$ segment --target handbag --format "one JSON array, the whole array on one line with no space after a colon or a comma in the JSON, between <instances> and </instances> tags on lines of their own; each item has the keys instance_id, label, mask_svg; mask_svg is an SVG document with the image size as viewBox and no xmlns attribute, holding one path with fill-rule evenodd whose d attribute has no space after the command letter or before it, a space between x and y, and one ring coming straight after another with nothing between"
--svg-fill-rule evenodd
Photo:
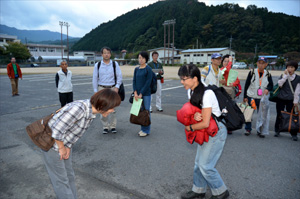
<instances>
[{"instance_id":1,"label":"handbag","mask_svg":"<svg viewBox=\"0 0 300 199\"><path fill-rule=\"evenodd\" d=\"M279 127L279 132L300 132L300 118L299 109L297 113L298 114L294 113L294 108L297 107L298 110L298 108L297 106L293 106L291 112L281 111L281 115Z\"/></svg>"},{"instance_id":2,"label":"handbag","mask_svg":"<svg viewBox=\"0 0 300 199\"><path fill-rule=\"evenodd\" d=\"M151 123L150 119L150 115L149 111L144 108L144 104L143 104L139 112L138 116L131 114L130 117L130 122L134 124L145 126L149 126Z\"/></svg>"},{"instance_id":3,"label":"handbag","mask_svg":"<svg viewBox=\"0 0 300 199\"><path fill-rule=\"evenodd\" d=\"M131 103L133 103L134 93L135 92L132 92L129 99L129 103L133 104Z\"/></svg>"},{"instance_id":4,"label":"handbag","mask_svg":"<svg viewBox=\"0 0 300 199\"><path fill-rule=\"evenodd\" d=\"M121 101L124 101L125 97L125 91L123 83L122 82L119 88L118 93L121 99Z\"/></svg>"},{"instance_id":5,"label":"handbag","mask_svg":"<svg viewBox=\"0 0 300 199\"><path fill-rule=\"evenodd\" d=\"M245 122L250 122L252 121L252 117L254 112L254 109L252 107L245 103L237 103L237 104L244 116L245 120Z\"/></svg>"},{"instance_id":6,"label":"handbag","mask_svg":"<svg viewBox=\"0 0 300 199\"><path fill-rule=\"evenodd\" d=\"M55 113L59 112L62 109L60 109L56 111L56 112L46 116L41 119L34 122L27 126L26 129L27 133L32 141L36 145L40 148L45 151L47 151L52 148L52 147L55 142L54 138L52 138L52 131L50 127L48 125L49 120L53 117Z\"/></svg>"},{"instance_id":7,"label":"handbag","mask_svg":"<svg viewBox=\"0 0 300 199\"><path fill-rule=\"evenodd\" d=\"M278 82L277 84L273 86L273 88L270 92L270 94L269 101L276 102L278 98L278 96L280 92L281 88L279 87Z\"/></svg>"}]
</instances>

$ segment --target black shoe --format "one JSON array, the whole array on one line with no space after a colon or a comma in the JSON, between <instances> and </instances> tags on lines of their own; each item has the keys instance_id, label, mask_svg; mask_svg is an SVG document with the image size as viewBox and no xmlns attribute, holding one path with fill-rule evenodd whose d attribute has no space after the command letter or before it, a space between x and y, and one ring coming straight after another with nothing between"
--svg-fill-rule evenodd
<instances>
[{"instance_id":1,"label":"black shoe","mask_svg":"<svg viewBox=\"0 0 300 199\"><path fill-rule=\"evenodd\" d=\"M296 135L293 135L292 138L293 141L298 141L298 139Z\"/></svg>"},{"instance_id":2,"label":"black shoe","mask_svg":"<svg viewBox=\"0 0 300 199\"><path fill-rule=\"evenodd\" d=\"M192 191L189 191L181 195L181 199L187 199L200 198L204 198L205 197L205 193L196 193Z\"/></svg>"},{"instance_id":3,"label":"black shoe","mask_svg":"<svg viewBox=\"0 0 300 199\"><path fill-rule=\"evenodd\" d=\"M225 192L217 196L211 196L211 198L209 199L225 199L229 197L229 192L227 189Z\"/></svg>"},{"instance_id":4,"label":"black shoe","mask_svg":"<svg viewBox=\"0 0 300 199\"><path fill-rule=\"evenodd\" d=\"M114 128L112 128L111 131L113 134L117 133L116 129Z\"/></svg>"},{"instance_id":5,"label":"black shoe","mask_svg":"<svg viewBox=\"0 0 300 199\"><path fill-rule=\"evenodd\" d=\"M265 138L265 135L258 134L260 135L257 135L261 138Z\"/></svg>"},{"instance_id":6,"label":"black shoe","mask_svg":"<svg viewBox=\"0 0 300 199\"><path fill-rule=\"evenodd\" d=\"M275 130L275 134L274 137L279 137L280 132L276 132Z\"/></svg>"},{"instance_id":7,"label":"black shoe","mask_svg":"<svg viewBox=\"0 0 300 199\"><path fill-rule=\"evenodd\" d=\"M248 136L252 133L251 132L250 130L245 130L245 133L243 133L247 136Z\"/></svg>"},{"instance_id":8,"label":"black shoe","mask_svg":"<svg viewBox=\"0 0 300 199\"><path fill-rule=\"evenodd\" d=\"M15 94L15 96L19 96L19 94Z\"/></svg>"},{"instance_id":9,"label":"black shoe","mask_svg":"<svg viewBox=\"0 0 300 199\"><path fill-rule=\"evenodd\" d=\"M108 133L108 129L103 129L103 134L107 134Z\"/></svg>"}]
</instances>

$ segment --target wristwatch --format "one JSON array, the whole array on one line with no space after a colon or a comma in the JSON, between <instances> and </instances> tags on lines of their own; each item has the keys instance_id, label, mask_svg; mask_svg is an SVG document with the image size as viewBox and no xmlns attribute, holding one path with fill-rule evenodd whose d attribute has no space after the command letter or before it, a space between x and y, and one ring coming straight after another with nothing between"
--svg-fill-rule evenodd
<instances>
[{"instance_id":1,"label":"wristwatch","mask_svg":"<svg viewBox=\"0 0 300 199\"><path fill-rule=\"evenodd\" d=\"M190 125L190 131L194 132L192 131L194 131L191 124Z\"/></svg>"}]
</instances>

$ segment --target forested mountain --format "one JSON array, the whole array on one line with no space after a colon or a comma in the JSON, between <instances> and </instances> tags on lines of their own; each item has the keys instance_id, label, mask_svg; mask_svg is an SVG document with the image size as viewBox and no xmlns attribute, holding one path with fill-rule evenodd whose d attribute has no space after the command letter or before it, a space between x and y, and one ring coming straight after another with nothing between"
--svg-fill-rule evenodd
<instances>
[{"instance_id":1,"label":"forested mountain","mask_svg":"<svg viewBox=\"0 0 300 199\"><path fill-rule=\"evenodd\" d=\"M60 44L61 37L61 33L47 30L22 30L11 27L4 25L0 24L0 33L16 36L17 36L17 38L21 40L22 43L26 43L26 39L28 43L35 43L37 42L50 44L48 43L58 43ZM69 40L71 41L75 41L79 40L79 38L73 37L72 38L69 34ZM67 36L66 34L63 34L63 40L66 40Z\"/></svg>"},{"instance_id":2,"label":"forested mountain","mask_svg":"<svg viewBox=\"0 0 300 199\"><path fill-rule=\"evenodd\" d=\"M136 9L118 17L114 20L100 25L87 34L73 46L73 50L87 50L98 51L104 46L108 46L115 50L120 50L125 49L130 51L145 50L163 46L164 36L163 21L171 19L176 19L175 30L175 47L184 49L196 47L197 39L199 45L203 48L229 46L229 39L232 35L232 49L241 52L253 52L256 44L260 52L275 53L284 53L292 51L300 51L300 17L290 16L285 14L268 12L268 8L258 8L254 5L250 5L245 9L236 4L226 4L215 6L207 6L203 3L193 0L167 0L157 2L146 7Z\"/></svg>"}]
</instances>

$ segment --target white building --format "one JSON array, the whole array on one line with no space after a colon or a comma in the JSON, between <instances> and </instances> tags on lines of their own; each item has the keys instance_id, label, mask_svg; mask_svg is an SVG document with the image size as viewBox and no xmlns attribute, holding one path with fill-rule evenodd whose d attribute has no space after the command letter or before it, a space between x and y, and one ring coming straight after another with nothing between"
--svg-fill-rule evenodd
<instances>
[{"instance_id":1,"label":"white building","mask_svg":"<svg viewBox=\"0 0 300 199\"><path fill-rule=\"evenodd\" d=\"M222 47L224 48L213 48L195 49L190 49L181 51L181 56L180 63L183 64L197 64L206 65L211 64L211 55L214 53L219 53L223 56L227 54L231 54L234 60L235 56L235 52L226 47Z\"/></svg>"},{"instance_id":2,"label":"white building","mask_svg":"<svg viewBox=\"0 0 300 199\"><path fill-rule=\"evenodd\" d=\"M159 56L158 57L158 61L164 64L167 64L169 59L169 64L173 63L172 62L173 49L172 48L168 48L160 47L161 48L157 48L148 50L149 54L149 62L153 61L152 60L152 54L154 51L158 52ZM174 64L179 64L180 62L180 52L183 50L179 49L174 49Z\"/></svg>"},{"instance_id":3,"label":"white building","mask_svg":"<svg viewBox=\"0 0 300 199\"><path fill-rule=\"evenodd\" d=\"M8 42L15 42L20 43L20 40L17 39L17 36L15 36L4 34L0 34L0 47L6 48L5 47L5 45L8 45Z\"/></svg>"},{"instance_id":4,"label":"white building","mask_svg":"<svg viewBox=\"0 0 300 199\"><path fill-rule=\"evenodd\" d=\"M47 56L63 56L61 55L65 56L63 48L64 50L66 47L66 45L60 46L62 45L58 45L42 44L33 44L29 43L31 44L26 44L27 47L32 56L32 57Z\"/></svg>"},{"instance_id":5,"label":"white building","mask_svg":"<svg viewBox=\"0 0 300 199\"><path fill-rule=\"evenodd\" d=\"M80 56L85 58L88 66L92 66L97 62L101 61L102 60L102 56L100 52L88 51L74 51L74 56Z\"/></svg>"}]
</instances>

